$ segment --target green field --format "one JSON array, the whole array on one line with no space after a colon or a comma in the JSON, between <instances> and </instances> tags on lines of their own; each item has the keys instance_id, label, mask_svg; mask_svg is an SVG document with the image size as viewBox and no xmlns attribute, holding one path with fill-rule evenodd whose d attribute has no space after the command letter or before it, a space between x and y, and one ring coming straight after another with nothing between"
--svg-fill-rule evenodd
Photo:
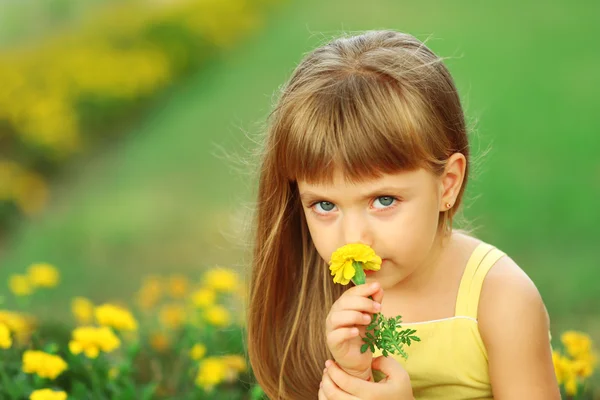
<instances>
[{"instance_id":1,"label":"green field","mask_svg":"<svg viewBox=\"0 0 600 400\"><path fill-rule=\"evenodd\" d=\"M196 275L207 266L222 265L244 268L247 262L241 241L235 235L242 224L235 219L246 209L253 187L232 160L218 154L243 154L252 144L245 133L256 134L269 110L273 94L306 52L338 33L390 27L414 34L447 60L459 88L471 128L474 155L490 150L480 161L468 188L465 216L477 229L476 235L506 251L536 282L549 309L554 337L567 328L588 331L600 344L600 265L598 249L600 219L597 207L600 197L600 125L597 89L600 85L600 59L595 38L600 37L600 2L528 2L506 1L491 7L481 2L318 1L290 2L273 13L262 31L157 99L147 114L119 139L82 157L53 183L53 199L45 215L22 223L1 246L0 280L4 282L11 273L23 271L31 262L44 261L55 264L62 271L62 285L36 304L43 311L57 315L66 313L70 298L82 294L94 300L129 299L145 274L182 272Z\"/></svg>"}]
</instances>

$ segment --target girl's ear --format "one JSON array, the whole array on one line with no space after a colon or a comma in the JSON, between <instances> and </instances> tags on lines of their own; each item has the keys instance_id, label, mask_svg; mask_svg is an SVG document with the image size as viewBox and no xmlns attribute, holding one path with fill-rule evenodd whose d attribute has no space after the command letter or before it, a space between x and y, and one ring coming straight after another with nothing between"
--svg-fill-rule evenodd
<instances>
[{"instance_id":1,"label":"girl's ear","mask_svg":"<svg viewBox=\"0 0 600 400\"><path fill-rule=\"evenodd\" d=\"M466 166L466 157L461 153L454 153L448 160L444 172L441 177L441 184L440 188L441 192L441 198L439 206L440 211L446 211L453 206L460 192L464 178Z\"/></svg>"}]
</instances>

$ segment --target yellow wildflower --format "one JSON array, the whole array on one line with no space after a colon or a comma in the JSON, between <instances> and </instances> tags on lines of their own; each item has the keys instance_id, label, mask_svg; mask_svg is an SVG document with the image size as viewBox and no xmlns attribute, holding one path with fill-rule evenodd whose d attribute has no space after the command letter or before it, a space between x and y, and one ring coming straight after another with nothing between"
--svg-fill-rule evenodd
<instances>
[{"instance_id":1,"label":"yellow wildflower","mask_svg":"<svg viewBox=\"0 0 600 400\"><path fill-rule=\"evenodd\" d=\"M9 329L9 330L15 334L15 339L20 343L24 343L28 341L30 336L34 329L35 321L33 317L25 315L10 311L0 310L0 323L4 323Z\"/></svg>"},{"instance_id":2,"label":"yellow wildflower","mask_svg":"<svg viewBox=\"0 0 600 400\"><path fill-rule=\"evenodd\" d=\"M190 351L190 357L195 360L199 360L205 356L206 352L206 348L203 344L199 344L199 343L194 345Z\"/></svg>"},{"instance_id":3,"label":"yellow wildflower","mask_svg":"<svg viewBox=\"0 0 600 400\"><path fill-rule=\"evenodd\" d=\"M95 312L95 316L98 323L103 326L107 326L119 330L132 331L138 328L137 322L131 313L127 310L121 307L111 304L104 304L104 305L96 307Z\"/></svg>"},{"instance_id":4,"label":"yellow wildflower","mask_svg":"<svg viewBox=\"0 0 600 400\"><path fill-rule=\"evenodd\" d=\"M160 332L155 332L150 336L150 340L149 341L152 348L159 352L164 352L169 349L170 345L170 340L168 336L164 333Z\"/></svg>"},{"instance_id":5,"label":"yellow wildflower","mask_svg":"<svg viewBox=\"0 0 600 400\"><path fill-rule=\"evenodd\" d=\"M61 357L43 352L44 351L26 350L23 355L23 372L28 373L34 373L43 378L55 379L59 375L67 368L67 364Z\"/></svg>"},{"instance_id":6,"label":"yellow wildflower","mask_svg":"<svg viewBox=\"0 0 600 400\"><path fill-rule=\"evenodd\" d=\"M186 277L182 275L172 275L169 280L169 292L172 297L178 299L183 298L187 294L189 283Z\"/></svg>"},{"instance_id":7,"label":"yellow wildflower","mask_svg":"<svg viewBox=\"0 0 600 400\"><path fill-rule=\"evenodd\" d=\"M33 287L43 287L50 288L54 287L58 284L59 280L59 273L57 269L53 266L49 264L45 263L37 263L31 265L28 269L28 275L29 281Z\"/></svg>"},{"instance_id":8,"label":"yellow wildflower","mask_svg":"<svg viewBox=\"0 0 600 400\"><path fill-rule=\"evenodd\" d=\"M353 265L354 261L362 263L363 269L376 271L380 269L382 261L380 257L376 255L373 249L369 245L358 244L348 244L337 249L332 255L329 263L331 274L334 278L334 283L339 283L346 286L354 276L355 272Z\"/></svg>"},{"instance_id":9,"label":"yellow wildflower","mask_svg":"<svg viewBox=\"0 0 600 400\"><path fill-rule=\"evenodd\" d=\"M216 268L206 272L204 276L204 283L209 287L219 292L232 293L238 290L239 286L240 286L239 277L237 273L229 269L221 268Z\"/></svg>"},{"instance_id":10,"label":"yellow wildflower","mask_svg":"<svg viewBox=\"0 0 600 400\"><path fill-rule=\"evenodd\" d=\"M159 319L162 324L167 327L172 329L176 329L182 325L185 321L186 317L186 313L185 309L182 305L178 304L167 304L162 307L159 313Z\"/></svg>"},{"instance_id":11,"label":"yellow wildflower","mask_svg":"<svg viewBox=\"0 0 600 400\"><path fill-rule=\"evenodd\" d=\"M88 327L78 327L72 332L73 339L69 344L69 348L72 354L76 355L83 352L88 358L96 358L99 354L100 351L106 352L110 352L119 347L121 343L119 339L109 327Z\"/></svg>"},{"instance_id":12,"label":"yellow wildflower","mask_svg":"<svg viewBox=\"0 0 600 400\"><path fill-rule=\"evenodd\" d=\"M94 309L94 305L89 299L82 297L75 297L71 303L71 310L79 324L87 324L91 323L93 319Z\"/></svg>"},{"instance_id":13,"label":"yellow wildflower","mask_svg":"<svg viewBox=\"0 0 600 400\"><path fill-rule=\"evenodd\" d=\"M240 355L229 354L231 355L225 355L221 357L224 363L231 369L238 373L246 371L247 365L245 358Z\"/></svg>"},{"instance_id":14,"label":"yellow wildflower","mask_svg":"<svg viewBox=\"0 0 600 400\"><path fill-rule=\"evenodd\" d=\"M32 293L33 289L26 275L12 275L9 280L9 287L12 293L18 296L26 296Z\"/></svg>"},{"instance_id":15,"label":"yellow wildflower","mask_svg":"<svg viewBox=\"0 0 600 400\"><path fill-rule=\"evenodd\" d=\"M201 308L211 306L215 303L216 299L216 294L214 290L209 288L202 288L195 291L191 296L192 302L196 307Z\"/></svg>"},{"instance_id":16,"label":"yellow wildflower","mask_svg":"<svg viewBox=\"0 0 600 400\"><path fill-rule=\"evenodd\" d=\"M31 400L66 400L67 396L66 392L62 391L55 391L51 389L39 389L41 390L36 390L32 392L29 398Z\"/></svg>"},{"instance_id":17,"label":"yellow wildflower","mask_svg":"<svg viewBox=\"0 0 600 400\"><path fill-rule=\"evenodd\" d=\"M592 343L590 337L586 334L581 332L573 331L565 331L561 336L561 340L570 356L576 358L590 354L592 347Z\"/></svg>"},{"instance_id":18,"label":"yellow wildflower","mask_svg":"<svg viewBox=\"0 0 600 400\"><path fill-rule=\"evenodd\" d=\"M145 310L149 310L157 304L161 297L163 291L161 282L159 277L153 276L148 276L144 281L141 288L138 292L137 297L137 301L140 307Z\"/></svg>"},{"instance_id":19,"label":"yellow wildflower","mask_svg":"<svg viewBox=\"0 0 600 400\"><path fill-rule=\"evenodd\" d=\"M214 357L210 357L205 359L201 362L195 382L198 386L203 388L208 391L212 390L213 387L219 384L227 377L228 367L222 359Z\"/></svg>"},{"instance_id":20,"label":"yellow wildflower","mask_svg":"<svg viewBox=\"0 0 600 400\"><path fill-rule=\"evenodd\" d=\"M224 327L229 325L231 321L230 313L226 308L221 305L214 305L206 310L204 316L206 321L215 326L220 327Z\"/></svg>"},{"instance_id":21,"label":"yellow wildflower","mask_svg":"<svg viewBox=\"0 0 600 400\"><path fill-rule=\"evenodd\" d=\"M12 345L12 340L10 331L7 325L3 323L0 323L0 348L5 349L9 349Z\"/></svg>"}]
</instances>

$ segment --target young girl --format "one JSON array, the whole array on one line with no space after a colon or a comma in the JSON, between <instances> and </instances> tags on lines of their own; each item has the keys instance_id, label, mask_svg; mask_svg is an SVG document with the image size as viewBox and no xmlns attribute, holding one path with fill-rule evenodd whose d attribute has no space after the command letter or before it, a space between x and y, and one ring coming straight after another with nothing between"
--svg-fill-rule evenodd
<instances>
[{"instance_id":1,"label":"young girl","mask_svg":"<svg viewBox=\"0 0 600 400\"><path fill-rule=\"evenodd\" d=\"M538 290L520 267L500 250L469 235L452 229L452 220L460 206L470 170L470 154L463 112L454 82L440 58L414 37L388 29L339 38L311 52L296 68L271 114L260 166L248 324L248 352L256 378L270 399L545 399L560 399L552 363L548 317ZM386 317L403 316L403 327L415 328L421 340L407 348L408 360L359 351L371 314L381 311ZM336 249L351 242L370 245L383 260L380 270L368 275L366 284L349 288L333 282L327 263ZM388 377L376 383L372 378L372 369L382 370Z\"/></svg>"}]
</instances>

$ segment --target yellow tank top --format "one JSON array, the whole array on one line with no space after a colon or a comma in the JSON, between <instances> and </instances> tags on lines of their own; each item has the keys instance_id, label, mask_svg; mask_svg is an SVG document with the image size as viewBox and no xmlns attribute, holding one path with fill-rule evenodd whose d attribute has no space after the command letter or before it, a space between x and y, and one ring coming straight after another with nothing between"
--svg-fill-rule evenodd
<instances>
[{"instance_id":1,"label":"yellow tank top","mask_svg":"<svg viewBox=\"0 0 600 400\"><path fill-rule=\"evenodd\" d=\"M402 324L403 329L409 327L418 331L414 334L420 337L421 342L413 342L410 347L405 347L408 357L407 361L399 356L394 356L406 369L410 377L414 395L416 400L493 399L488 369L487 352L478 329L477 314L480 293L485 276L493 265L506 254L489 244L480 243L469 258L461 280L456 301L455 316L437 320ZM382 355L378 350L373 356Z\"/></svg>"}]
</instances>

